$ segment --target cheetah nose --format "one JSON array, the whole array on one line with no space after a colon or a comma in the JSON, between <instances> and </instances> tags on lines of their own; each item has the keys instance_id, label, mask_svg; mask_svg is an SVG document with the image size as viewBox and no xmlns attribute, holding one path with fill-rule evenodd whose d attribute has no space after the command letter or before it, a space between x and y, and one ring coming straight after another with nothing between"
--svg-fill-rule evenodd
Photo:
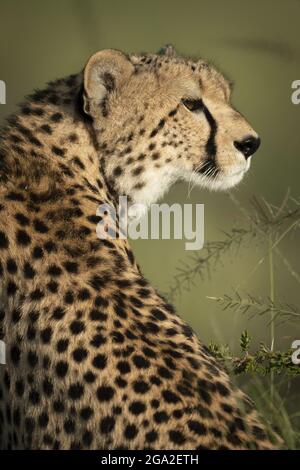
<instances>
[{"instance_id":1,"label":"cheetah nose","mask_svg":"<svg viewBox=\"0 0 300 470\"><path fill-rule=\"evenodd\" d=\"M240 141L234 141L234 146L241 152L242 152L246 159L254 154L258 149L260 145L261 141L260 137L248 136L247 137Z\"/></svg>"}]
</instances>

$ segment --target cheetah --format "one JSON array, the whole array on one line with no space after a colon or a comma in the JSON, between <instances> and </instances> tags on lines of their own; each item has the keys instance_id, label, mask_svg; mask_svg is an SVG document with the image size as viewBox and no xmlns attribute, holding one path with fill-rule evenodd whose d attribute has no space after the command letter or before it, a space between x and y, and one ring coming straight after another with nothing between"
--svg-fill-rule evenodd
<instances>
[{"instance_id":1,"label":"cheetah","mask_svg":"<svg viewBox=\"0 0 300 470\"><path fill-rule=\"evenodd\" d=\"M46 89L36 91L21 104L18 112L7 120L0 133L0 210L1 338L6 344L6 364L0 366L0 440L2 449L165 449L273 449L279 446L257 413L251 400L232 384L227 373L176 312L142 275L127 240L120 237L101 239L96 236L96 228L101 219L96 208L103 203L115 205L119 195L126 195L130 202L149 205L160 198L176 180L183 179L211 189L227 189L241 181L260 142L258 136L243 117L230 104L231 85L209 62L179 56L170 45L155 54L128 55L113 49L100 51L93 55L80 73L49 83Z\"/></svg>"}]
</instances>

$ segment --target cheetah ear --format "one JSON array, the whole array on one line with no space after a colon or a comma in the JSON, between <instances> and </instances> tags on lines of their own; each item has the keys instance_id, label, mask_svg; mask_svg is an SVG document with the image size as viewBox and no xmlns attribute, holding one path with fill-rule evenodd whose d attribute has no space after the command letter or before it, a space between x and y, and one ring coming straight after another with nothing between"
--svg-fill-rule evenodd
<instances>
[{"instance_id":1,"label":"cheetah ear","mask_svg":"<svg viewBox=\"0 0 300 470\"><path fill-rule=\"evenodd\" d=\"M91 114L92 108L99 105L99 103L106 99L111 92L121 86L130 76L133 72L134 68L129 59L120 51L111 49L107 49L98 52L91 56L86 65L84 71L84 94L83 98L84 102L84 110L87 114Z\"/></svg>"},{"instance_id":2,"label":"cheetah ear","mask_svg":"<svg viewBox=\"0 0 300 470\"><path fill-rule=\"evenodd\" d=\"M173 57L178 55L176 50L175 49L173 45L169 44L168 44L164 46L158 51L158 55L165 55L169 57Z\"/></svg>"}]
</instances>

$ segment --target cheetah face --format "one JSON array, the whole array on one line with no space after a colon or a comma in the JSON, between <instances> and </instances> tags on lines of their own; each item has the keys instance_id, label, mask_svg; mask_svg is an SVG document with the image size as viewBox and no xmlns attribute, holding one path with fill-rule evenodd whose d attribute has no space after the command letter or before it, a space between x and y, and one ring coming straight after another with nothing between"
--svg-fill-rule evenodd
<instances>
[{"instance_id":1,"label":"cheetah face","mask_svg":"<svg viewBox=\"0 0 300 470\"><path fill-rule=\"evenodd\" d=\"M84 110L92 118L101 157L102 168L108 180L118 193L128 195L133 202L149 204L161 197L171 184L180 179L213 189L227 189L239 183L249 168L252 154L258 149L260 141L256 133L241 114L234 109L230 103L230 86L224 77L209 64L201 60L192 60L177 56L172 48L168 47L158 54L134 55L128 57L119 51L109 50L100 51L91 57L84 70Z\"/></svg>"}]
</instances>

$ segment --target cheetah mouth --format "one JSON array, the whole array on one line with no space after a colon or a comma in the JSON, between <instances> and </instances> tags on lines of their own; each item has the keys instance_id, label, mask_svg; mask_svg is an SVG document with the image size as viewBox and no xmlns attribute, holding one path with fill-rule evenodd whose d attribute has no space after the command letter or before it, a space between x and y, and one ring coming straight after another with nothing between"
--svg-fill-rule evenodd
<instances>
[{"instance_id":1,"label":"cheetah mouth","mask_svg":"<svg viewBox=\"0 0 300 470\"><path fill-rule=\"evenodd\" d=\"M215 191L220 191L229 189L239 184L243 179L245 175L248 171L250 167L250 157L242 166L238 165L222 168L211 165L212 166L207 165L204 171L194 171L194 179L193 177L194 184Z\"/></svg>"}]
</instances>

